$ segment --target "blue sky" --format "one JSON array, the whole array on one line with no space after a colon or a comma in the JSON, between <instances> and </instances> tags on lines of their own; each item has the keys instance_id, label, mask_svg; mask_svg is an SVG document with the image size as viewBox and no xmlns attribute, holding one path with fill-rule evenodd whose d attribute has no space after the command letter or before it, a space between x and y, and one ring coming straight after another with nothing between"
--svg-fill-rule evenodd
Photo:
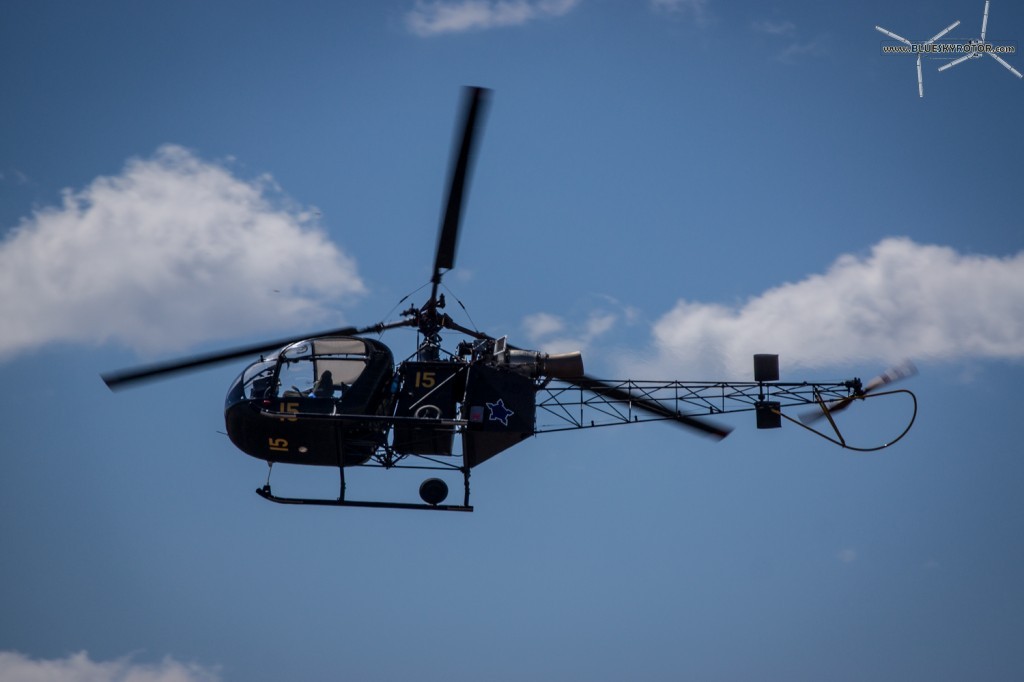
<instances>
[{"instance_id":1,"label":"blue sky","mask_svg":"<svg viewBox=\"0 0 1024 682\"><path fill-rule=\"evenodd\" d=\"M0 11L0 230L0 378L0 448L5 466L0 482L0 678L18 680L553 679L1014 679L1024 675L1021 481L1018 387L1024 376L1024 254L1021 111L1024 83L991 59L971 60L939 74L940 59L924 59L924 99L918 97L914 56L882 54L877 25L922 42L959 18L947 40L968 41L979 33L984 2L755 3L708 0L542 0L410 2L379 3L140 3L7 2ZM866 378L907 357L918 365L919 420L905 441L879 455L853 455L791 428L761 433L741 414L730 437L717 445L662 424L540 436L474 471L474 515L283 508L255 496L267 468L233 448L223 432L222 395L245 361L113 395L98 374L119 367L280 335L392 318L400 299L428 281L461 85L494 89L466 209L456 268L444 281L476 326L530 348L582 348L589 373L612 378L746 379L752 352L779 352L784 380ZM1024 34L1024 7L995 0L986 37L1015 44ZM329 470L275 471L275 486L330 496L337 480ZM351 477L371 495L414 496L419 479L360 471ZM868 438L890 417L871 403L850 419ZM385 335L398 356L412 351L411 335Z\"/></svg>"}]
</instances>

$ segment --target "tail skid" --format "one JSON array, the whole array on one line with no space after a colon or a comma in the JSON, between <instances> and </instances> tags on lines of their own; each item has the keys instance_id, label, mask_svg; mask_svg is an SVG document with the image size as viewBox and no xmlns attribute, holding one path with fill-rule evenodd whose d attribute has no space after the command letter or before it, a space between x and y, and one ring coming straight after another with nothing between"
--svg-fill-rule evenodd
<instances>
[{"instance_id":1,"label":"tail skid","mask_svg":"<svg viewBox=\"0 0 1024 682\"><path fill-rule=\"evenodd\" d=\"M857 400L861 401L900 394L905 394L911 399L913 408L911 416L906 426L901 433L892 440L874 447L858 447L848 444L840 429L833 418L833 412L838 410L829 406L817 391L815 391L816 401L822 413L814 416L826 418L833 431L834 436L814 428L804 421L792 418L778 410L772 410L773 413L806 430L842 448L858 452L874 452L882 450L900 441L911 429L916 419L918 406L916 397L914 393L904 388L883 392L876 392L869 395L860 395L843 402L842 408L846 407L850 401Z\"/></svg>"}]
</instances>

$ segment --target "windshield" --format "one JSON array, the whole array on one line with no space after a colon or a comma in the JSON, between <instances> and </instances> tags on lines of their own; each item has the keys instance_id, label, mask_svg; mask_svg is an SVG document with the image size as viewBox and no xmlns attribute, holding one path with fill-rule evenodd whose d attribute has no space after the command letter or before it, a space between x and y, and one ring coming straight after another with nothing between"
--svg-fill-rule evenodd
<instances>
[{"instance_id":1,"label":"windshield","mask_svg":"<svg viewBox=\"0 0 1024 682\"><path fill-rule=\"evenodd\" d=\"M254 363L245 370L242 377L243 387L243 395L249 398L261 398L275 394L274 373L277 364L274 360Z\"/></svg>"}]
</instances>

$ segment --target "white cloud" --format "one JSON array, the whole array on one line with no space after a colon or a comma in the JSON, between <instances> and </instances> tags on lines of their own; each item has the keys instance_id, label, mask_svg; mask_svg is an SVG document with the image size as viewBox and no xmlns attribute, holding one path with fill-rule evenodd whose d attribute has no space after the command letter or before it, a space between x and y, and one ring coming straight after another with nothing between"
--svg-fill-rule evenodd
<instances>
[{"instance_id":1,"label":"white cloud","mask_svg":"<svg viewBox=\"0 0 1024 682\"><path fill-rule=\"evenodd\" d=\"M801 42L794 42L790 44L779 53L778 58L781 62L791 63L806 56L820 56L827 53L826 43L825 39L820 36L810 40Z\"/></svg>"},{"instance_id":2,"label":"white cloud","mask_svg":"<svg viewBox=\"0 0 1024 682\"><path fill-rule=\"evenodd\" d=\"M25 185L30 184L31 180L27 175L18 169L14 168L8 170L0 171L0 183L8 183L8 182L19 185Z\"/></svg>"},{"instance_id":3,"label":"white cloud","mask_svg":"<svg viewBox=\"0 0 1024 682\"><path fill-rule=\"evenodd\" d=\"M708 0L650 0L651 7L657 12L686 15L690 16L694 19L696 23L703 25L707 22L709 16L707 8Z\"/></svg>"},{"instance_id":4,"label":"white cloud","mask_svg":"<svg viewBox=\"0 0 1024 682\"><path fill-rule=\"evenodd\" d=\"M203 161L179 146L164 146L151 159L131 159L119 175L94 179L84 190L65 190L62 205L37 210L0 242L0 319L5 320L0 336L0 358L49 342L116 342L143 351L176 350L200 340L278 329L318 326L327 321L327 301L338 301L364 290L354 264L317 228L314 213L290 206L267 176L250 182L235 178L224 166Z\"/></svg>"},{"instance_id":5,"label":"white cloud","mask_svg":"<svg viewBox=\"0 0 1024 682\"><path fill-rule=\"evenodd\" d=\"M565 327L564 320L558 316L543 312L527 316L523 321L523 325L527 335L532 340L536 340L562 332Z\"/></svg>"},{"instance_id":6,"label":"white cloud","mask_svg":"<svg viewBox=\"0 0 1024 682\"><path fill-rule=\"evenodd\" d=\"M767 20L759 20L752 22L751 27L755 32L764 33L771 35L791 35L795 33L796 27L794 23L788 20L776 21L765 19Z\"/></svg>"},{"instance_id":7,"label":"white cloud","mask_svg":"<svg viewBox=\"0 0 1024 682\"><path fill-rule=\"evenodd\" d=\"M35 660L16 652L0 651L0 680L7 682L216 682L220 679L217 673L194 664L185 664L169 658L154 664L133 663L127 659L104 662L92 661L86 652L80 652L61 659Z\"/></svg>"},{"instance_id":8,"label":"white cloud","mask_svg":"<svg viewBox=\"0 0 1024 682\"><path fill-rule=\"evenodd\" d=\"M417 35L425 37L448 33L458 33L473 30L480 30L500 27L519 26L539 18L563 16L579 4L578 0L417 0L415 7L406 14L405 19L407 28Z\"/></svg>"},{"instance_id":9,"label":"white cloud","mask_svg":"<svg viewBox=\"0 0 1024 682\"><path fill-rule=\"evenodd\" d=\"M819 35L812 39L801 38L795 23L789 20L781 20L764 19L751 22L750 26L752 31L765 35L774 40L785 39L787 45L776 53L776 59L781 62L791 64L805 57L817 57L828 53L828 37L824 35Z\"/></svg>"},{"instance_id":10,"label":"white cloud","mask_svg":"<svg viewBox=\"0 0 1024 682\"><path fill-rule=\"evenodd\" d=\"M919 244L904 238L889 238L875 245L867 257L843 255L824 274L812 275L799 282L781 285L736 306L680 301L654 324L652 345L644 357L635 357L620 369L633 377L751 378L753 353L779 353L784 374L796 368L829 367L854 363L890 363L909 357L920 360L977 358L1024 359L1024 252L1005 258L962 254L949 247Z\"/></svg>"},{"instance_id":11,"label":"white cloud","mask_svg":"<svg viewBox=\"0 0 1024 682\"><path fill-rule=\"evenodd\" d=\"M527 316L522 323L528 340L540 350L551 353L561 353L575 351L586 351L592 343L612 330L620 321L628 320L629 311L623 312L593 311L578 328L571 329L562 317L546 313L539 313Z\"/></svg>"}]
</instances>

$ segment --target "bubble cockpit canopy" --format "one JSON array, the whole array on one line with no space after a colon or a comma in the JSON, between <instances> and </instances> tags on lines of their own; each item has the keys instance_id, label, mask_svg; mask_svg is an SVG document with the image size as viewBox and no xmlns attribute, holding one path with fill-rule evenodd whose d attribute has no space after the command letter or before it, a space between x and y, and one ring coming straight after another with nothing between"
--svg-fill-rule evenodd
<instances>
[{"instance_id":1,"label":"bubble cockpit canopy","mask_svg":"<svg viewBox=\"0 0 1024 682\"><path fill-rule=\"evenodd\" d=\"M231 392L235 397L245 399L284 397L297 397L340 398L343 392L357 382L380 351L378 342L354 337L325 337L295 342L285 347L275 355L250 365L240 376L241 396L237 390ZM390 352L386 363L390 365Z\"/></svg>"}]
</instances>

